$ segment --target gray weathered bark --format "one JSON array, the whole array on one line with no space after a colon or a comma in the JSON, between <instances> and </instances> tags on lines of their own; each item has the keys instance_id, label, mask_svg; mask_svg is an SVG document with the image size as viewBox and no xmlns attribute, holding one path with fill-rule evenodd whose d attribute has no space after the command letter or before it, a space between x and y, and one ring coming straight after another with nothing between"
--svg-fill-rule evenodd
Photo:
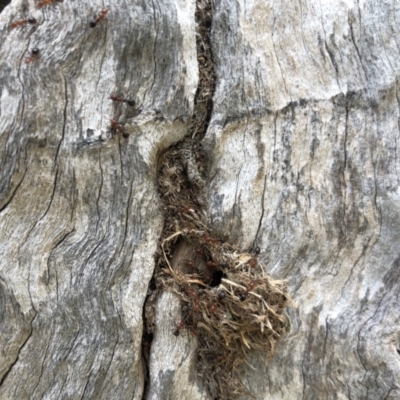
<instances>
[{"instance_id":1,"label":"gray weathered bark","mask_svg":"<svg viewBox=\"0 0 400 400\"><path fill-rule=\"evenodd\" d=\"M92 29L88 23L103 7L86 0L48 4L39 10L33 1L15 0L0 14L1 43L0 52L0 399L53 399L210 398L206 386L196 374L196 339L188 332L175 338L171 331L181 315L178 297L165 291L155 299L154 336L146 363L142 356L144 305L155 266L154 258L163 226L163 212L156 185L158 155L189 133L198 79L194 0L112 1L107 16ZM246 250L261 247L260 259L274 277L287 279L290 293L300 307L289 309L292 332L280 346L274 359L265 364L257 353L242 372L243 381L258 399L396 399L400 397L399 271L400 199L397 145L399 137L400 5L394 1L239 1L215 0L211 38L216 78L211 119L203 143L209 155L208 214L213 233ZM10 23L33 15L38 22L9 29ZM135 100L135 106L108 100L110 93ZM128 138L112 128L110 119L127 123L120 128ZM28 53L35 46L41 51L35 57Z\"/></svg>"}]
</instances>

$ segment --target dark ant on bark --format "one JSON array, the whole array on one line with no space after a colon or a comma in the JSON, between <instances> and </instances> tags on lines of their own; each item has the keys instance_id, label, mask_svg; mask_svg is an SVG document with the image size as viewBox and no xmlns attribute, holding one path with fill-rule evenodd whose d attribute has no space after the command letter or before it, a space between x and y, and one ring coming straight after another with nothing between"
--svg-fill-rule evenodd
<instances>
[{"instance_id":1,"label":"dark ant on bark","mask_svg":"<svg viewBox=\"0 0 400 400\"><path fill-rule=\"evenodd\" d=\"M106 16L108 12L108 9L102 9L99 14L99 15L89 22L89 27L93 28L96 27L97 23L98 23L105 19Z\"/></svg>"},{"instance_id":2,"label":"dark ant on bark","mask_svg":"<svg viewBox=\"0 0 400 400\"><path fill-rule=\"evenodd\" d=\"M111 124L111 128L112 134L113 136L119 133L125 138L129 138L129 134L125 132L123 128L120 123L119 123L114 119L110 119Z\"/></svg>"},{"instance_id":3,"label":"dark ant on bark","mask_svg":"<svg viewBox=\"0 0 400 400\"><path fill-rule=\"evenodd\" d=\"M135 101L131 99L128 99L120 97L114 95L110 95L109 99L115 102L120 102L125 103L132 107L135 106Z\"/></svg>"},{"instance_id":4,"label":"dark ant on bark","mask_svg":"<svg viewBox=\"0 0 400 400\"><path fill-rule=\"evenodd\" d=\"M46 5L52 4L53 3L58 2L60 3L64 1L62 0L43 0L39 2L37 6L39 9Z\"/></svg>"},{"instance_id":5,"label":"dark ant on bark","mask_svg":"<svg viewBox=\"0 0 400 400\"><path fill-rule=\"evenodd\" d=\"M33 25L36 24L37 20L35 18L31 17L28 18L24 20L14 21L16 22L11 23L10 28L13 29L19 26L22 26L29 23L29 24Z\"/></svg>"},{"instance_id":6,"label":"dark ant on bark","mask_svg":"<svg viewBox=\"0 0 400 400\"><path fill-rule=\"evenodd\" d=\"M28 64L35 60L38 56L40 52L40 50L36 47L35 47L30 50L30 56L25 59L25 63Z\"/></svg>"},{"instance_id":7,"label":"dark ant on bark","mask_svg":"<svg viewBox=\"0 0 400 400\"><path fill-rule=\"evenodd\" d=\"M178 336L179 336L180 332L181 329L185 327L186 323L185 320L182 319L179 323L175 328L173 331L173 335Z\"/></svg>"}]
</instances>

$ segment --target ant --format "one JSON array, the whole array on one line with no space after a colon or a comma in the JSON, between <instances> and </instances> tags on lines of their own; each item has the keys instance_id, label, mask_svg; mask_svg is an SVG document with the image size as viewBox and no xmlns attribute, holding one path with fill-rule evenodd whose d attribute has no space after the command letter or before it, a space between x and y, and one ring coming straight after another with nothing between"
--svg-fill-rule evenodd
<instances>
[{"instance_id":1,"label":"ant","mask_svg":"<svg viewBox=\"0 0 400 400\"><path fill-rule=\"evenodd\" d=\"M186 261L184 262L185 266L186 266L191 269L196 270L197 270L197 268L195 264L193 262L189 261Z\"/></svg>"},{"instance_id":2,"label":"ant","mask_svg":"<svg viewBox=\"0 0 400 400\"><path fill-rule=\"evenodd\" d=\"M172 335L179 336L180 332L181 329L185 327L186 323L184 319L182 319L176 327L172 333L174 334Z\"/></svg>"},{"instance_id":3,"label":"ant","mask_svg":"<svg viewBox=\"0 0 400 400\"><path fill-rule=\"evenodd\" d=\"M108 12L108 9L102 9L97 17L95 17L95 19L90 21L89 23L89 27L93 28L96 27L97 23L101 22L106 16Z\"/></svg>"},{"instance_id":4,"label":"ant","mask_svg":"<svg viewBox=\"0 0 400 400\"><path fill-rule=\"evenodd\" d=\"M251 282L250 282L245 291L246 292L243 292L239 293L239 299L240 301L244 301L247 297L248 293L257 285L257 283L253 281Z\"/></svg>"},{"instance_id":5,"label":"ant","mask_svg":"<svg viewBox=\"0 0 400 400\"><path fill-rule=\"evenodd\" d=\"M200 288L196 291L192 290L186 290L182 285L181 287L180 285L179 290L181 293L185 293L187 295L192 299L193 303L193 309L196 313L197 312L200 310L200 303L199 296L203 295L205 293L204 289Z\"/></svg>"},{"instance_id":6,"label":"ant","mask_svg":"<svg viewBox=\"0 0 400 400\"><path fill-rule=\"evenodd\" d=\"M37 48L35 47L30 50L30 56L25 59L25 63L28 64L32 62L38 57L40 50Z\"/></svg>"},{"instance_id":7,"label":"ant","mask_svg":"<svg viewBox=\"0 0 400 400\"><path fill-rule=\"evenodd\" d=\"M197 255L204 257L202 258L206 258L206 255L203 249L201 248L196 248L195 250L196 254L199 254Z\"/></svg>"},{"instance_id":8,"label":"ant","mask_svg":"<svg viewBox=\"0 0 400 400\"><path fill-rule=\"evenodd\" d=\"M208 243L219 243L222 241L219 239L210 237L206 237L205 239L204 237L204 241Z\"/></svg>"},{"instance_id":9,"label":"ant","mask_svg":"<svg viewBox=\"0 0 400 400\"><path fill-rule=\"evenodd\" d=\"M192 298L193 302L193 311L198 312L200 309L199 297L199 293L194 291L191 291L187 294Z\"/></svg>"},{"instance_id":10,"label":"ant","mask_svg":"<svg viewBox=\"0 0 400 400\"><path fill-rule=\"evenodd\" d=\"M181 284L178 288L179 292L184 293L186 293L186 290L184 286L182 285Z\"/></svg>"},{"instance_id":11,"label":"ant","mask_svg":"<svg viewBox=\"0 0 400 400\"><path fill-rule=\"evenodd\" d=\"M219 291L217 295L217 300L214 300L208 308L209 312L211 313L215 313L218 307L220 301L224 300L226 297L226 293L223 291Z\"/></svg>"},{"instance_id":12,"label":"ant","mask_svg":"<svg viewBox=\"0 0 400 400\"><path fill-rule=\"evenodd\" d=\"M198 336L199 336L199 332L198 329L197 329L193 327L189 327L189 328L193 335Z\"/></svg>"},{"instance_id":13,"label":"ant","mask_svg":"<svg viewBox=\"0 0 400 400\"><path fill-rule=\"evenodd\" d=\"M127 99L112 95L110 95L109 99L116 102L122 102L127 104L132 107L135 105L135 101L131 99Z\"/></svg>"},{"instance_id":14,"label":"ant","mask_svg":"<svg viewBox=\"0 0 400 400\"><path fill-rule=\"evenodd\" d=\"M128 138L129 136L129 134L125 132L120 123L119 123L114 119L110 119L111 125L112 134L113 136L118 133L121 133L124 138Z\"/></svg>"},{"instance_id":15,"label":"ant","mask_svg":"<svg viewBox=\"0 0 400 400\"><path fill-rule=\"evenodd\" d=\"M226 298L226 292L224 291L220 291L217 296L220 301Z\"/></svg>"},{"instance_id":16,"label":"ant","mask_svg":"<svg viewBox=\"0 0 400 400\"><path fill-rule=\"evenodd\" d=\"M216 268L220 265L218 263L211 261L207 261L206 264L207 267L212 268Z\"/></svg>"},{"instance_id":17,"label":"ant","mask_svg":"<svg viewBox=\"0 0 400 400\"><path fill-rule=\"evenodd\" d=\"M251 268L255 268L257 266L258 256L260 252L261 251L259 247L256 247L254 250L254 254L249 263L249 265Z\"/></svg>"},{"instance_id":18,"label":"ant","mask_svg":"<svg viewBox=\"0 0 400 400\"><path fill-rule=\"evenodd\" d=\"M39 2L37 6L38 6L39 9L46 5L51 4L55 2L63 2L63 0L43 0Z\"/></svg>"},{"instance_id":19,"label":"ant","mask_svg":"<svg viewBox=\"0 0 400 400\"><path fill-rule=\"evenodd\" d=\"M215 313L217 309L218 305L218 301L214 301L210 306L208 309L210 313Z\"/></svg>"},{"instance_id":20,"label":"ant","mask_svg":"<svg viewBox=\"0 0 400 400\"><path fill-rule=\"evenodd\" d=\"M32 25L36 24L37 20L35 18L31 17L28 18L24 20L21 20L13 22L10 26L11 29L13 29L19 26L20 26L24 25L28 23Z\"/></svg>"}]
</instances>

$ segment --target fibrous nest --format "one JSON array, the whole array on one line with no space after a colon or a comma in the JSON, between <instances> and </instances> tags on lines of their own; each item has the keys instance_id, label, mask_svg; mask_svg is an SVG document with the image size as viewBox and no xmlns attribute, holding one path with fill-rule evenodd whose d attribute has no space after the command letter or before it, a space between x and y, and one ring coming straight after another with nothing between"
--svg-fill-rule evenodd
<instances>
[{"instance_id":1,"label":"fibrous nest","mask_svg":"<svg viewBox=\"0 0 400 400\"><path fill-rule=\"evenodd\" d=\"M157 280L165 289L175 292L182 299L183 305L182 310L183 318L171 332L178 336L183 330L199 337L199 350L198 369L206 380L213 379L218 398L227 398L234 393L242 393L244 388L235 372L240 365L255 349L268 357L273 355L277 344L289 330L289 322L285 314L285 309L289 304L295 305L289 295L284 281L272 279L266 272L266 268L260 261L260 249L256 248L250 253L240 252L238 248L215 235L206 223L203 174L204 156L198 143L185 141L170 150L161 157L158 178L159 191L164 202L165 225L159 253Z\"/></svg>"},{"instance_id":2,"label":"fibrous nest","mask_svg":"<svg viewBox=\"0 0 400 400\"><path fill-rule=\"evenodd\" d=\"M196 335L199 340L197 371L207 385L213 398L229 399L246 391L237 373L239 367L254 350L268 357L273 355L277 344L289 330L289 321L285 314L285 308L292 303L284 281L272 279L260 261L262 257L258 248L254 248L250 253L242 252L236 247L214 233L208 223L206 212L207 207L205 189L206 155L201 146L200 141L206 132L212 111L212 97L215 86L215 77L211 51L210 36L213 9L211 0L196 0L196 18L197 27L196 40L199 66L199 84L195 98L195 108L189 126L189 131L185 140L171 148L160 157L158 169L158 188L163 203L165 223L158 255L158 267L156 275L157 286L176 293L182 300L182 319L170 332L176 335L186 332Z\"/></svg>"}]
</instances>

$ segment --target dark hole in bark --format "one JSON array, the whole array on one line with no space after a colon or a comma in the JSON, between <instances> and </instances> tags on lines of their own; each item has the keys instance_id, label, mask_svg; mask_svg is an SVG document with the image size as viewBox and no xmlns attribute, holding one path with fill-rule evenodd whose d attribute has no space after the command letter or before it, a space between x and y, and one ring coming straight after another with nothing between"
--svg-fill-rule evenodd
<instances>
[{"instance_id":1,"label":"dark hole in bark","mask_svg":"<svg viewBox=\"0 0 400 400\"><path fill-rule=\"evenodd\" d=\"M149 287L151 290L155 290L156 288L156 282L154 278L154 277L150 280Z\"/></svg>"},{"instance_id":2,"label":"dark hole in bark","mask_svg":"<svg viewBox=\"0 0 400 400\"><path fill-rule=\"evenodd\" d=\"M397 349L397 352L399 356L400 354L400 349Z\"/></svg>"},{"instance_id":3,"label":"dark hole in bark","mask_svg":"<svg viewBox=\"0 0 400 400\"><path fill-rule=\"evenodd\" d=\"M0 0L0 12L2 12L5 7L11 3L11 0Z\"/></svg>"},{"instance_id":4,"label":"dark hole in bark","mask_svg":"<svg viewBox=\"0 0 400 400\"><path fill-rule=\"evenodd\" d=\"M222 272L224 271L216 270L212 275L212 279L210 283L211 288L212 287L216 287L220 285L221 281L221 279L225 277L225 274Z\"/></svg>"}]
</instances>

